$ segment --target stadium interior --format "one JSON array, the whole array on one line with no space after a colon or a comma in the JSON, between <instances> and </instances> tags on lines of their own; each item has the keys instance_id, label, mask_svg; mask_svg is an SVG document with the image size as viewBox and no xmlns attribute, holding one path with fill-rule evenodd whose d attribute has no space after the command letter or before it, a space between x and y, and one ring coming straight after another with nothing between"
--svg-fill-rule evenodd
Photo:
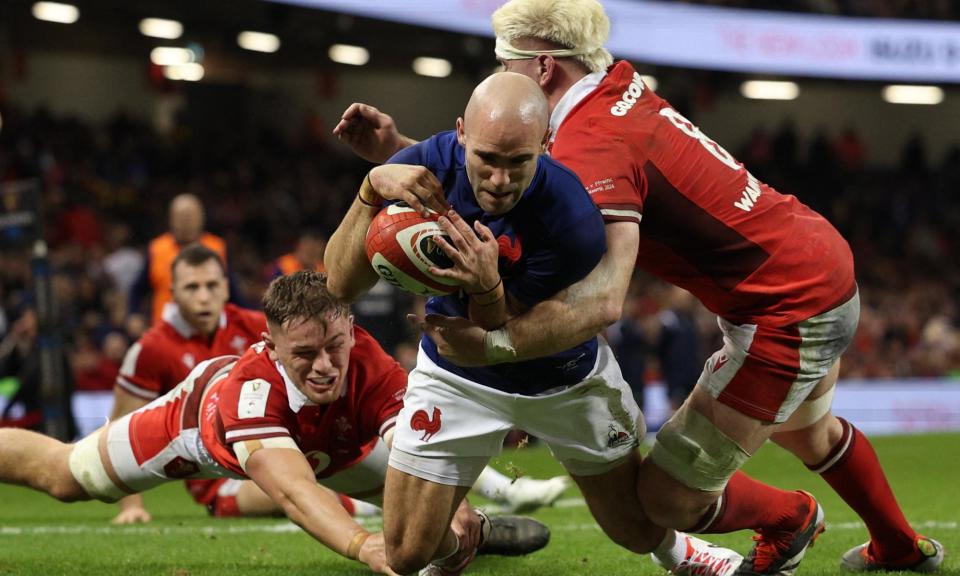
<instances>
[{"instance_id":1,"label":"stadium interior","mask_svg":"<svg viewBox=\"0 0 960 576\"><path fill-rule=\"evenodd\" d=\"M149 325L149 298L137 292L148 242L168 229L167 209L174 195L195 193L206 207L206 229L226 239L233 302L257 308L279 257L291 252L303 233L328 235L336 228L370 166L330 133L350 102L367 102L394 116L401 131L417 139L452 128L475 84L496 69L493 37L308 6L310 2L243 0L63 0L78 11L73 23L40 20L34 0L0 1L0 194L0 425L44 429L44 419L62 415L22 389L40 385L39 377L27 375L30 354L44 333L59 342L66 393L74 395L69 430L90 431L109 413L109 398L126 352ZM937 104L895 104L881 97L887 84L922 82L659 64L629 58L669 102L766 182L821 212L840 230L853 249L862 304L859 330L840 367L845 412L872 422L877 433L940 432L942 444L955 453L960 426L960 80L960 42L941 81L926 81L940 90ZM622 320L608 330L635 393L656 425L670 413L663 380L678 362L698 368L721 343L715 316L682 291L639 273L634 278ZM903 21L960 31L960 3L944 0L840 0L649 2L636 3L743 9L772 17L831 16L855 23ZM407 369L415 363L419 336L404 318L424 301L382 284L354 307L358 318ZM744 83L753 80L790 81L799 93L789 100L744 97ZM0 573L19 573L21 564L4 565L4 528L34 523L27 513L0 513ZM37 315L38 257L46 262L54 316ZM29 229L6 217L29 205L38 207L36 229L48 248L40 255ZM952 512L932 517L949 531L953 545L959 544L955 499ZM183 30L160 28L154 37L143 32L144 18L175 20ZM498 0L456 0L460 10L491 13ZM681 355L665 340L685 317ZM207 573L201 568L163 566L153 573ZM267 34L246 36L246 49L237 42L246 30ZM643 27L632 32L642 43Z\"/></svg>"}]
</instances>

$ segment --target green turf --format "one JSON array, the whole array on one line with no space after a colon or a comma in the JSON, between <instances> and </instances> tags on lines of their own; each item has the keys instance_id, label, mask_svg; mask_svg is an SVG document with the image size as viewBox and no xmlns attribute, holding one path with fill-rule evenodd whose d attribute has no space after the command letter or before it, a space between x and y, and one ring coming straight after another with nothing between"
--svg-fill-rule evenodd
<instances>
[{"instance_id":1,"label":"green turf","mask_svg":"<svg viewBox=\"0 0 960 576\"><path fill-rule=\"evenodd\" d=\"M111 527L108 522L116 507L97 503L63 505L33 491L0 485L0 575L127 575L202 576L365 574L363 567L329 552L282 520L213 520L191 502L183 486L172 483L145 496L155 519L152 524L133 527ZM908 518L946 546L948 553L943 573L960 575L960 564L953 553L960 548L960 498L954 483L960 475L960 434L875 438L875 445ZM525 558L479 558L468 572L472 574L544 575L563 574L661 574L646 557L636 557L607 541L582 505L542 510L534 514L554 530L549 548ZM828 529L804 562L800 574L841 574L836 562L844 550L868 538L853 512L842 503L824 483L783 452L769 445L749 464L746 471L777 486L807 489L817 495L827 512ZM494 463L501 469L541 477L560 473L560 468L543 449L531 448L507 453ZM750 545L749 532L713 537L717 542L746 552ZM575 489L564 498L577 498Z\"/></svg>"}]
</instances>

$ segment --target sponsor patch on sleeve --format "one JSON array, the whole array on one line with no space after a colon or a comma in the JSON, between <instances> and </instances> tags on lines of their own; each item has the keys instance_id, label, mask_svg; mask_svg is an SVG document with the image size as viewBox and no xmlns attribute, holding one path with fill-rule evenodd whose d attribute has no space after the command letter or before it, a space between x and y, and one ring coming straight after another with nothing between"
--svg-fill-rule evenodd
<instances>
[{"instance_id":1,"label":"sponsor patch on sleeve","mask_svg":"<svg viewBox=\"0 0 960 576\"><path fill-rule=\"evenodd\" d=\"M240 419L264 417L271 385L266 380L260 379L256 379L244 382L240 391L238 409L238 416Z\"/></svg>"}]
</instances>

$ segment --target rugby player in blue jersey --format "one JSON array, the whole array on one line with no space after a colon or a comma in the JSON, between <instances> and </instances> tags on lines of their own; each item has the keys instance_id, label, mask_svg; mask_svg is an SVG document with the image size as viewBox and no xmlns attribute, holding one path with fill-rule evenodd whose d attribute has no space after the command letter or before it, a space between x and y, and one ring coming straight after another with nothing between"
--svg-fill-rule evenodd
<instances>
[{"instance_id":1,"label":"rugby player in blue jersey","mask_svg":"<svg viewBox=\"0 0 960 576\"><path fill-rule=\"evenodd\" d=\"M595 337L552 356L514 363L464 369L440 357L431 338L423 338L416 368L410 375L403 409L398 417L385 489L384 528L388 563L397 573L409 573L428 565L429 573L458 574L471 559L479 534L456 534L448 528L451 516L490 458L499 453L505 434L518 426L543 440L577 483L598 522L614 541L640 554L655 549L668 534L645 517L635 492L636 447L644 429L641 414L607 344ZM603 219L575 174L542 154L549 139L547 101L535 82L519 74L499 73L477 86L455 132L445 132L402 150L385 165L373 169L327 248L328 287L334 295L352 301L378 280L365 255L364 240L368 226L385 201L403 200L421 212L428 207L446 215L439 220L452 241L440 243L455 266L436 272L459 281L461 292L429 300L426 312L467 319L491 330L584 277L597 265L606 249ZM708 574L729 574L742 559L734 552L712 547L703 562Z\"/></svg>"}]
</instances>

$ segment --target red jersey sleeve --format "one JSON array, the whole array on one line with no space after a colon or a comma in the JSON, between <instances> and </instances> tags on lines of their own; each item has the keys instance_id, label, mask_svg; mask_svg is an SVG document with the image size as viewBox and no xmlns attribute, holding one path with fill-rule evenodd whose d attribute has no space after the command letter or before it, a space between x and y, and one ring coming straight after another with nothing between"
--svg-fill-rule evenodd
<instances>
[{"instance_id":1,"label":"red jersey sleeve","mask_svg":"<svg viewBox=\"0 0 960 576\"><path fill-rule=\"evenodd\" d=\"M166 352L161 342L147 334L131 346L124 358L116 380L116 385L132 395L145 400L153 400L179 383L176 379L170 368L172 360Z\"/></svg>"},{"instance_id":2,"label":"red jersey sleeve","mask_svg":"<svg viewBox=\"0 0 960 576\"><path fill-rule=\"evenodd\" d=\"M226 445L241 441L287 436L291 438L291 418L293 413L290 408L283 380L266 357L266 351L262 352L262 356L252 350L241 359L250 361L247 365L231 374L221 388L218 404L223 431L223 439Z\"/></svg>"},{"instance_id":3,"label":"red jersey sleeve","mask_svg":"<svg viewBox=\"0 0 960 576\"><path fill-rule=\"evenodd\" d=\"M397 362L385 352L376 340L361 328L355 327L356 344L351 352L350 369L353 374L351 381L355 396L355 412L358 418L362 437L382 436L394 426L397 415L403 406L403 398L407 385L407 374Z\"/></svg>"},{"instance_id":4,"label":"red jersey sleeve","mask_svg":"<svg viewBox=\"0 0 960 576\"><path fill-rule=\"evenodd\" d=\"M562 139L558 139L551 151L551 156L571 169L577 175L595 203L599 207L606 223L625 221L639 223L642 214L644 181L642 172L635 169L634 163L624 160L635 155L621 133L617 134L601 123L591 125L561 126Z\"/></svg>"}]
</instances>

